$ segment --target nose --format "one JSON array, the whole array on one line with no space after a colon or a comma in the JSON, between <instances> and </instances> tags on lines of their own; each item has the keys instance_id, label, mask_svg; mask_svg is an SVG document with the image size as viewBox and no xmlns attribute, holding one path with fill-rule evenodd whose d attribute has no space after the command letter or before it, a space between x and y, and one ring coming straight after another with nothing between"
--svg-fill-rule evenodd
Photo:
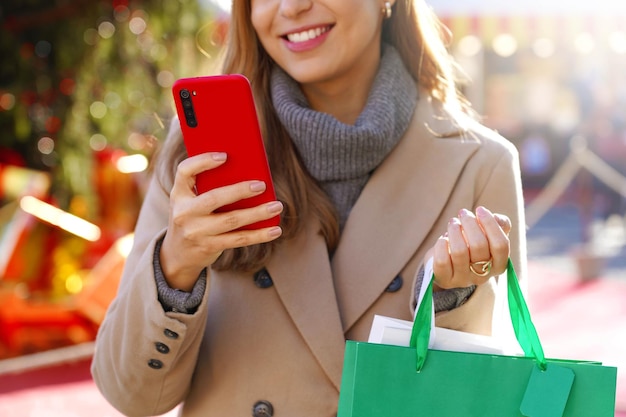
<instances>
[{"instance_id":1,"label":"nose","mask_svg":"<svg viewBox=\"0 0 626 417\"><path fill-rule=\"evenodd\" d=\"M279 10L279 12L282 16L290 18L296 17L300 14L311 9L314 1L308 0L281 0Z\"/></svg>"}]
</instances>

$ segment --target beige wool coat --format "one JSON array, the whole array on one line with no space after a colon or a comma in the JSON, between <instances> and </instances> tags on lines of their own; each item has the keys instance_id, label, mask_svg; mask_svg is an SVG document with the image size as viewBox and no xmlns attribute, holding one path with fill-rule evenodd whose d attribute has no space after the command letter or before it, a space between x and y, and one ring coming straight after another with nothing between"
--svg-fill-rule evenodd
<instances>
[{"instance_id":1,"label":"beige wool coat","mask_svg":"<svg viewBox=\"0 0 626 417\"><path fill-rule=\"evenodd\" d=\"M458 131L441 109L428 99L421 98L406 134L369 180L348 219L332 263L316 221L309 221L307 231L293 240L284 240L266 266L274 284L264 289L255 285L252 274L209 271L207 290L196 314L165 312L158 301L152 262L156 241L164 235L168 219L168 195L153 181L149 189L136 227L134 247L127 260L119 291L100 329L92 369L95 382L109 402L128 416L159 415L184 402L180 412L185 417L216 416L251 416L258 401L270 402L275 417L330 417L336 415L345 339L367 340L374 313L412 320L412 283L425 254L461 208L473 209L480 205L512 218L511 256L521 281L525 275L525 233L518 155L514 147L499 135L473 122L462 137L443 138L435 134ZM489 335L495 294L494 279L478 288L463 306L437 315L437 325ZM403 278L403 286L395 292L385 291L398 274Z\"/></svg>"}]
</instances>

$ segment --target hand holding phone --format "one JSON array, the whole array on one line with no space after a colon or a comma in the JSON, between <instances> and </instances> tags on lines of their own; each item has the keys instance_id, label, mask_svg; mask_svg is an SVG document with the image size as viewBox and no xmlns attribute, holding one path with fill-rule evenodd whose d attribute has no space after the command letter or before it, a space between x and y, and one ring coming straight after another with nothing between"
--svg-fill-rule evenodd
<instances>
[{"instance_id":1,"label":"hand holding phone","mask_svg":"<svg viewBox=\"0 0 626 417\"><path fill-rule=\"evenodd\" d=\"M265 181L266 189L262 194L226 205L215 211L223 212L253 207L276 200L274 188L258 121L249 81L243 75L233 74L180 79L173 85L173 93L185 145L189 156L210 152L223 152L227 154L227 161L222 165L214 169L196 175L196 189L198 193L244 181L256 180ZM240 229L254 229L279 225L279 215L266 220L245 226Z\"/></svg>"}]
</instances>

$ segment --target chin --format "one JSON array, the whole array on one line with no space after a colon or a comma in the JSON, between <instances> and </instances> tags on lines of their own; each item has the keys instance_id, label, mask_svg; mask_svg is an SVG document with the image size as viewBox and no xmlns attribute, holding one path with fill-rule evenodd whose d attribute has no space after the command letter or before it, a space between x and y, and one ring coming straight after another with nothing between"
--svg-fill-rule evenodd
<instances>
[{"instance_id":1,"label":"chin","mask_svg":"<svg viewBox=\"0 0 626 417\"><path fill-rule=\"evenodd\" d=\"M332 79L332 75L328 71L318 70L314 68L310 67L305 69L297 69L289 68L285 70L294 80L301 84L309 84L328 81Z\"/></svg>"},{"instance_id":2,"label":"chin","mask_svg":"<svg viewBox=\"0 0 626 417\"><path fill-rule=\"evenodd\" d=\"M332 76L333 71L331 69L329 64L317 61L313 63L313 60L303 60L299 62L289 62L279 63L279 64L283 70L299 83L304 84L325 81L329 80Z\"/></svg>"}]
</instances>

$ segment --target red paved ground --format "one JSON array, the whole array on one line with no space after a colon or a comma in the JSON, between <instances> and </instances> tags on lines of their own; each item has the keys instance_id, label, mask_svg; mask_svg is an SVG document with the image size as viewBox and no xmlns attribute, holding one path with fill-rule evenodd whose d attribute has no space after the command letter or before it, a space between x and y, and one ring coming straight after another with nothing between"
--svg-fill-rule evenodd
<instances>
[{"instance_id":1,"label":"red paved ground","mask_svg":"<svg viewBox=\"0 0 626 417\"><path fill-rule=\"evenodd\" d=\"M608 365L619 366L615 417L626 417L626 281L603 279L581 284L576 279L558 272L545 265L531 263L530 270L531 281L529 302L532 313L547 356L601 361ZM0 417L117 417L122 416L101 397L89 376L89 357L73 363L15 374L0 376ZM175 411L167 415L174 416Z\"/></svg>"},{"instance_id":2,"label":"red paved ground","mask_svg":"<svg viewBox=\"0 0 626 417\"><path fill-rule=\"evenodd\" d=\"M567 276L545 265L530 264L531 284L529 290L529 307L547 357L565 358L600 361L606 365L617 366L618 370L616 401L616 417L626 417L626 276L624 280L606 279L599 279L587 282L579 282L575 277Z\"/></svg>"}]
</instances>

